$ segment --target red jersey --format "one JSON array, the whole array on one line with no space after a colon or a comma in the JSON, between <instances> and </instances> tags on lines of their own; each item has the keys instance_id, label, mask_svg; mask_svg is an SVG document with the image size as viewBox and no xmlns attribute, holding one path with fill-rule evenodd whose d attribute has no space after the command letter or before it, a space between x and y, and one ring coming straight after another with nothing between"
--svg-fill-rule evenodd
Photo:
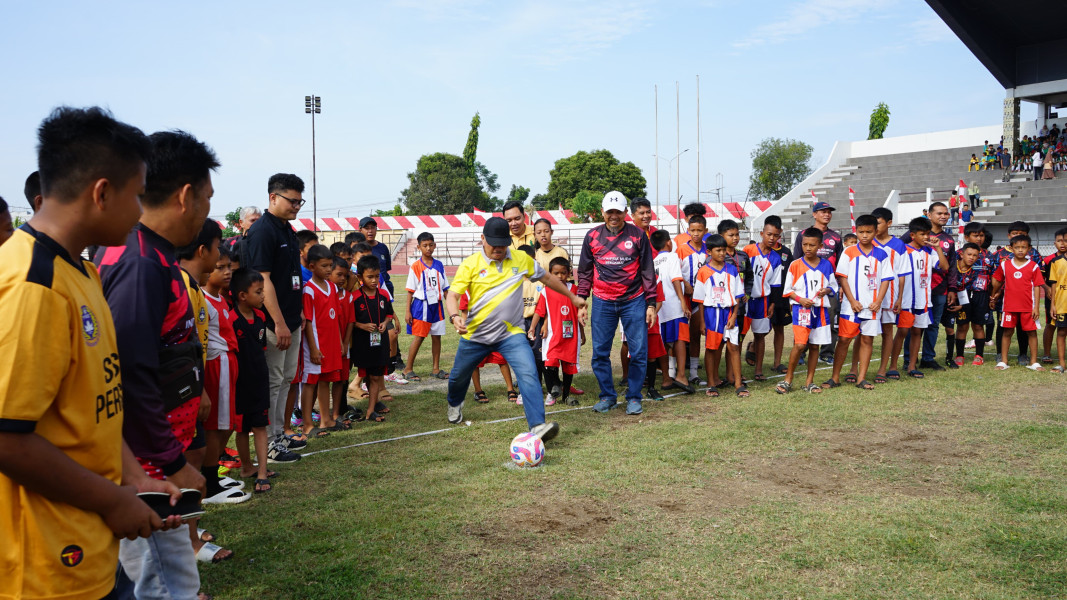
<instances>
[{"instance_id":1,"label":"red jersey","mask_svg":"<svg viewBox=\"0 0 1067 600\"><path fill-rule=\"evenodd\" d=\"M204 289L204 296L215 310L219 318L209 322L209 345L214 346L218 339L225 343L227 352L238 352L238 343L233 323L236 318L236 310L231 308L228 302L220 297L213 296ZM218 354L214 353L210 358L216 357L223 352L220 348Z\"/></svg>"},{"instance_id":2,"label":"red jersey","mask_svg":"<svg viewBox=\"0 0 1067 600\"><path fill-rule=\"evenodd\" d=\"M322 355L321 364L315 365L311 360L309 340L305 337L302 341L303 351L303 368L305 373L317 374L341 370L341 344L340 307L337 297L337 288L332 282L326 281L326 289L319 288L312 280L304 285L303 298L304 318L312 324L312 334L317 347Z\"/></svg>"},{"instance_id":3,"label":"red jersey","mask_svg":"<svg viewBox=\"0 0 1067 600\"><path fill-rule=\"evenodd\" d=\"M1008 313L1031 313L1034 309L1033 289L1037 286L1042 286L1045 282L1038 264L1029 259L1019 268L1014 263L1014 259L1002 261L993 274L993 280L1003 283L1003 297L1004 301L1003 312Z\"/></svg>"},{"instance_id":4,"label":"red jersey","mask_svg":"<svg viewBox=\"0 0 1067 600\"><path fill-rule=\"evenodd\" d=\"M339 327L342 333L347 329L348 325L354 323L355 319L354 310L354 295L343 288L337 287L337 299L340 309L340 316L338 320Z\"/></svg>"},{"instance_id":5,"label":"red jersey","mask_svg":"<svg viewBox=\"0 0 1067 600\"><path fill-rule=\"evenodd\" d=\"M557 360L570 363L577 363L579 356L579 326L576 309L568 297L546 287L539 296L535 310L536 314L547 322L547 335L543 338L542 351L544 361ZM572 284L567 286L573 294L576 290L576 286Z\"/></svg>"}]
</instances>

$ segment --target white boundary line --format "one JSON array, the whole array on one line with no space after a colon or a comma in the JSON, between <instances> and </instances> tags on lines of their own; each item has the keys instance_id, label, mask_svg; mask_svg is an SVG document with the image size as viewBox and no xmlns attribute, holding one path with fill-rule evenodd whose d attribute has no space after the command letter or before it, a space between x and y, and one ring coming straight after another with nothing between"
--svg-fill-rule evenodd
<instances>
[{"instance_id":1,"label":"white boundary line","mask_svg":"<svg viewBox=\"0 0 1067 600\"><path fill-rule=\"evenodd\" d=\"M330 452L378 444L444 433L459 429L459 425L448 428L417 433L337 447L301 453L301 457L306 457ZM487 425L503 423L525 419L525 415L499 419L477 423L481 425ZM546 412L546 416L582 410L590 410L593 406L586 406ZM683 392L676 392L664 396L664 399L685 395L690 395ZM777 374L767 378L768 380L780 378L784 378L785 374ZM832 366L818 367L816 371L832 369ZM876 362L881 359L872 357L871 362ZM622 406L621 402L616 406Z\"/></svg>"}]
</instances>

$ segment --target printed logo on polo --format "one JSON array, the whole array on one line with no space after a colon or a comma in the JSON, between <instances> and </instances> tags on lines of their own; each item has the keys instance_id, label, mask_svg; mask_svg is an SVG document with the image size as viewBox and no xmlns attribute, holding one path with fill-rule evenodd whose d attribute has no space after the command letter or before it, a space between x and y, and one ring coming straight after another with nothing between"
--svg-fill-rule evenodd
<instances>
[{"instance_id":1,"label":"printed logo on polo","mask_svg":"<svg viewBox=\"0 0 1067 600\"><path fill-rule=\"evenodd\" d=\"M943 241L942 244L943 249L947 250L950 246L950 243L947 241Z\"/></svg>"},{"instance_id":2,"label":"printed logo on polo","mask_svg":"<svg viewBox=\"0 0 1067 600\"><path fill-rule=\"evenodd\" d=\"M570 310L568 306L562 306L561 309L561 314L564 316L568 315Z\"/></svg>"},{"instance_id":3,"label":"printed logo on polo","mask_svg":"<svg viewBox=\"0 0 1067 600\"><path fill-rule=\"evenodd\" d=\"M832 239L827 239L829 240L825 240L826 245L832 247L836 245L836 240Z\"/></svg>"},{"instance_id":4,"label":"printed logo on polo","mask_svg":"<svg viewBox=\"0 0 1067 600\"><path fill-rule=\"evenodd\" d=\"M335 310L334 308L330 308L329 311L329 316L331 319L335 319L336 317Z\"/></svg>"},{"instance_id":5,"label":"printed logo on polo","mask_svg":"<svg viewBox=\"0 0 1067 600\"><path fill-rule=\"evenodd\" d=\"M200 322L206 322L207 320L207 315L206 310L202 306L199 313L198 318Z\"/></svg>"},{"instance_id":6,"label":"printed logo on polo","mask_svg":"<svg viewBox=\"0 0 1067 600\"><path fill-rule=\"evenodd\" d=\"M631 241L627 241L623 244L626 249L629 250L633 248L633 242Z\"/></svg>"},{"instance_id":7,"label":"printed logo on polo","mask_svg":"<svg viewBox=\"0 0 1067 600\"><path fill-rule=\"evenodd\" d=\"M68 567L72 567L76 566L82 562L84 555L82 548L77 545L68 545L60 552L60 557L62 564Z\"/></svg>"},{"instance_id":8,"label":"printed logo on polo","mask_svg":"<svg viewBox=\"0 0 1067 600\"><path fill-rule=\"evenodd\" d=\"M82 334L88 346L93 347L100 341L99 324L97 318L87 306L83 305L81 308Z\"/></svg>"},{"instance_id":9,"label":"printed logo on polo","mask_svg":"<svg viewBox=\"0 0 1067 600\"><path fill-rule=\"evenodd\" d=\"M488 272L486 269L482 269L479 273L479 276L483 278L487 276Z\"/></svg>"}]
</instances>

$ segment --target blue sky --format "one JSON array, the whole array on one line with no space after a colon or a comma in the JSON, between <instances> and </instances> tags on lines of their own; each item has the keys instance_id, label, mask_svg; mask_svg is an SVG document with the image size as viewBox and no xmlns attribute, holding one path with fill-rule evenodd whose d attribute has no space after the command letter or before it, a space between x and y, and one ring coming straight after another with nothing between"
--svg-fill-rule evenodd
<instances>
[{"instance_id":1,"label":"blue sky","mask_svg":"<svg viewBox=\"0 0 1067 600\"><path fill-rule=\"evenodd\" d=\"M649 182L648 197L656 200L653 86L659 85L660 200L667 204L668 160L675 155L675 80L680 86L682 156L673 166L675 187L680 166L683 199L697 197L696 75L700 75L700 199L711 202L716 173L723 173L724 196L740 199L747 189L751 151L764 136L789 137L812 144L817 165L828 155L835 140L865 139L870 111L882 100L893 111L887 136L1000 123L1004 91L922 0L862 0L619 2L550 0L511 2L469 0L353 2L18 3L6 0L1 9L10 27L0 39L4 84L0 89L0 195L20 206L24 177L35 168L35 128L53 106L108 105L117 117L147 131L183 128L215 147L223 165L215 177L214 216L247 204L265 205L266 178L277 171L295 172L311 184L311 132L302 97L313 92L323 98L323 112L317 119L318 216L354 216L393 206L420 154L462 151L474 112L482 117L478 158L499 175L502 196L515 183L543 193L554 161L580 150L604 148L641 168Z\"/></svg>"}]
</instances>

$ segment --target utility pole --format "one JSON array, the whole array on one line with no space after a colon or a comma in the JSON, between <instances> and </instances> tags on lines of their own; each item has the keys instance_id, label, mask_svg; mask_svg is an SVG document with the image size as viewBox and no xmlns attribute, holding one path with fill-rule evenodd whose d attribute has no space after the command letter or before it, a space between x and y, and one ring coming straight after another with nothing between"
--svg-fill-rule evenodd
<instances>
[{"instance_id":1,"label":"utility pole","mask_svg":"<svg viewBox=\"0 0 1067 600\"><path fill-rule=\"evenodd\" d=\"M655 143L654 147L655 157L655 171L656 193L656 206L657 220L660 204L658 167L659 163L658 150L658 85L654 85L654 99L655 121Z\"/></svg>"},{"instance_id":2,"label":"utility pole","mask_svg":"<svg viewBox=\"0 0 1067 600\"><path fill-rule=\"evenodd\" d=\"M676 158L682 154L680 147L680 89L678 81L676 81ZM682 213L680 187L680 161L678 172L679 174L677 187L678 191L677 198L673 199L677 209L678 219L678 223L679 233L681 230L681 219Z\"/></svg>"},{"instance_id":3,"label":"utility pole","mask_svg":"<svg viewBox=\"0 0 1067 600\"><path fill-rule=\"evenodd\" d=\"M697 136L696 145L696 152L697 172L696 176L697 202L701 202L699 197L700 183L700 127L700 98L699 75L696 75L696 132Z\"/></svg>"},{"instance_id":4,"label":"utility pole","mask_svg":"<svg viewBox=\"0 0 1067 600\"><path fill-rule=\"evenodd\" d=\"M321 113L321 98L317 95L305 96L305 113L311 115L312 131L312 153L313 215L314 230L318 231L317 216L317 197L316 174L315 130L315 115Z\"/></svg>"}]
</instances>

